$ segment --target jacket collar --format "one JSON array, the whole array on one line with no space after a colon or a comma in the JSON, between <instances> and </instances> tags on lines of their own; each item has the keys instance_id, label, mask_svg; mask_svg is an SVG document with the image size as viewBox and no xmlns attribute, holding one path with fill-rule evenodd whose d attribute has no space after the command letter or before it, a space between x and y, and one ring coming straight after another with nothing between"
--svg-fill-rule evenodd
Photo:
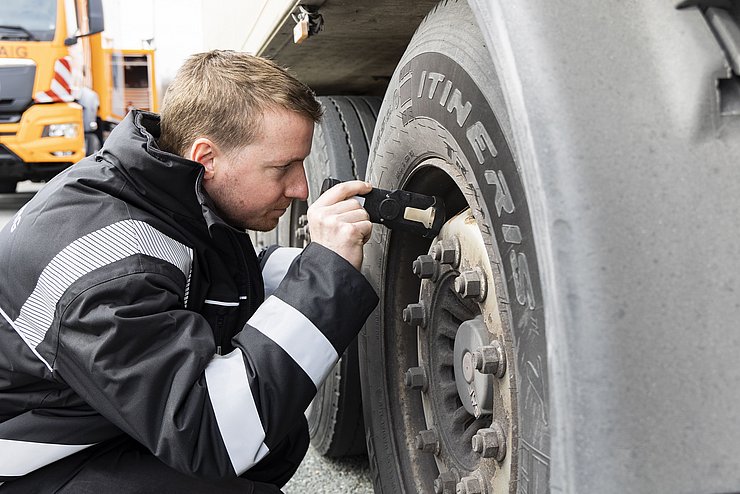
<instances>
[{"instance_id":1,"label":"jacket collar","mask_svg":"<svg viewBox=\"0 0 740 494\"><path fill-rule=\"evenodd\" d=\"M103 157L114 164L124 175L136 192L154 204L177 214L196 219L204 219L210 232L217 225L231 227L218 214L212 200L202 187L203 168L201 164L177 155L160 150L157 141L160 135L160 118L157 114L133 109L107 138L101 152Z\"/></svg>"}]
</instances>

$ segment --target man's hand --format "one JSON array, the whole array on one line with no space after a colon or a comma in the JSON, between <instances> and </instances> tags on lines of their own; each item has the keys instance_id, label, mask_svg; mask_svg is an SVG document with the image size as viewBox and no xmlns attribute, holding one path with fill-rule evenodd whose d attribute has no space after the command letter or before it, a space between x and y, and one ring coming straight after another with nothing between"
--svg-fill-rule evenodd
<instances>
[{"instance_id":1,"label":"man's hand","mask_svg":"<svg viewBox=\"0 0 740 494\"><path fill-rule=\"evenodd\" d=\"M323 194L309 207L307 215L311 241L320 244L341 256L359 270L363 259L363 246L370 237L372 226L368 214L352 196L366 194L372 190L372 186L366 182L354 180L341 183L329 189Z\"/></svg>"}]
</instances>

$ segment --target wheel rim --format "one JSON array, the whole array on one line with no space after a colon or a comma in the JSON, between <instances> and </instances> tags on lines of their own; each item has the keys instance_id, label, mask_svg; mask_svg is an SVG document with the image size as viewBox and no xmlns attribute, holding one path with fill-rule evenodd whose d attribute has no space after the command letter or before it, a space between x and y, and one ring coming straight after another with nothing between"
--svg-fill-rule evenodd
<instances>
[{"instance_id":1,"label":"wheel rim","mask_svg":"<svg viewBox=\"0 0 740 494\"><path fill-rule=\"evenodd\" d=\"M403 241L393 242L391 248L401 249L393 257L412 261L412 267L418 282L401 281L399 288L414 293L416 299L402 311L405 324L416 328L414 345L405 345L409 362L417 362L403 376L411 400L420 399L420 406L409 408L422 416L406 420L410 432L416 434L413 443L421 455L428 454L434 459L434 468L428 465L422 476L434 478L434 492L442 494L508 492L516 465L511 449L516 443L516 386L510 353L512 338L502 323L496 287L502 284L496 266L492 267L476 220L466 204L460 204L461 191L452 189L445 201L449 209L462 210L447 222L438 237L430 244ZM442 161L432 158L422 161L409 181L415 191L428 192L439 189ZM471 368L475 365L473 350L480 350L485 347L478 360L485 373ZM478 276L477 293L475 279L465 278L473 272ZM445 174L448 191L452 180ZM470 388L478 399L471 400ZM487 397L480 391L487 388Z\"/></svg>"}]
</instances>

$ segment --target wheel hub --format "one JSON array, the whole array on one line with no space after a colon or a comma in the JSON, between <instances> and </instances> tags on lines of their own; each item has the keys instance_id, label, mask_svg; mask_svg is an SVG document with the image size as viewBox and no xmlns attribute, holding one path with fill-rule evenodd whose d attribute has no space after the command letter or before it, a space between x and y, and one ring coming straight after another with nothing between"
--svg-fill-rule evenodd
<instances>
[{"instance_id":1,"label":"wheel hub","mask_svg":"<svg viewBox=\"0 0 740 494\"><path fill-rule=\"evenodd\" d=\"M491 376L476 371L473 353L489 343L489 335L481 314L472 319L464 322L460 325L454 340L454 372L457 389L460 399L467 412L478 419L481 415L488 415L492 414L493 398L493 382Z\"/></svg>"},{"instance_id":2,"label":"wheel hub","mask_svg":"<svg viewBox=\"0 0 740 494\"><path fill-rule=\"evenodd\" d=\"M413 271L421 280L419 303L409 305L404 313L404 321L417 328L418 365L407 372L407 384L412 392L421 392L426 430L420 431L415 441L419 450L433 454L440 474L435 484L435 493L476 492L483 493L508 492L512 466L511 455L507 453L515 444L515 380L507 365L506 344L512 340L505 335L499 311L494 271L476 221L470 210L465 210L447 222L426 255L419 256L413 264Z\"/></svg>"}]
</instances>

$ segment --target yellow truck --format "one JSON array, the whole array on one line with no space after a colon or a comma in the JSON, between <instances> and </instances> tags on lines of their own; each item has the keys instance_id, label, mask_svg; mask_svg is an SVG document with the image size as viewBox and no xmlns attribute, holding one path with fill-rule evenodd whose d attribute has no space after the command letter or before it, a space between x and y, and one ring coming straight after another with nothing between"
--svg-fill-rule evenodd
<instances>
[{"instance_id":1,"label":"yellow truck","mask_svg":"<svg viewBox=\"0 0 740 494\"><path fill-rule=\"evenodd\" d=\"M157 111L157 103L153 69L154 50L115 50L104 46L102 34L104 27L102 0L4 0L0 15L0 193L14 192L17 182L24 180L45 181L82 158L98 150L108 130L123 118L131 107Z\"/></svg>"}]
</instances>

